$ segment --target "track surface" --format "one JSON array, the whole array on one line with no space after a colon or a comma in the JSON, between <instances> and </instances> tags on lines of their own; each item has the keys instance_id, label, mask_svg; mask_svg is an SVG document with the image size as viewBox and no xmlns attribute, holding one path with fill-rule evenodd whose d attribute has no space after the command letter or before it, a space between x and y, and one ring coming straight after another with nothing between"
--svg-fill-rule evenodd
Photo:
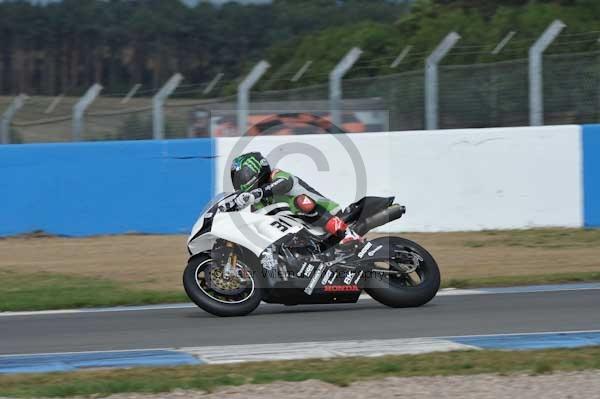
<instances>
[{"instance_id":1,"label":"track surface","mask_svg":"<svg viewBox=\"0 0 600 399\"><path fill-rule=\"evenodd\" d=\"M571 291L438 297L427 306L416 309L390 309L371 300L365 300L353 305L329 305L288 307L264 304L252 315L241 318L218 318L194 308L119 312L29 315L0 318L0 354L12 354L181 347L368 339L380 339L555 331L600 330L600 290Z\"/></svg>"}]
</instances>

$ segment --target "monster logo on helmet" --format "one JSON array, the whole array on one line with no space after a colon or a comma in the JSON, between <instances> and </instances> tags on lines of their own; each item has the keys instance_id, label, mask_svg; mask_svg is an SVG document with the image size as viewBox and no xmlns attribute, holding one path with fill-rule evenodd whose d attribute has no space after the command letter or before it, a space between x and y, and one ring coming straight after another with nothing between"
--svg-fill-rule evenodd
<instances>
[{"instance_id":1,"label":"monster logo on helmet","mask_svg":"<svg viewBox=\"0 0 600 399\"><path fill-rule=\"evenodd\" d=\"M261 166L259 162L255 157L251 156L250 156L243 162L242 166L247 166L256 173L260 173Z\"/></svg>"},{"instance_id":2,"label":"monster logo on helmet","mask_svg":"<svg viewBox=\"0 0 600 399\"><path fill-rule=\"evenodd\" d=\"M266 183L270 175L271 171L268 161L259 153L254 153L242 154L233 160L231 171L231 176L234 187L236 190L249 191Z\"/></svg>"}]
</instances>

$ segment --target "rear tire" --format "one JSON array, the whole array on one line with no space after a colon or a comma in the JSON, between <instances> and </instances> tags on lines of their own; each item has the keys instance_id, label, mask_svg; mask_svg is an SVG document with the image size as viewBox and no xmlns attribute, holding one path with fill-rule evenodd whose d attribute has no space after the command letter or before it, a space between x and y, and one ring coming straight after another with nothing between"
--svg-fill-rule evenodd
<instances>
[{"instance_id":1,"label":"rear tire","mask_svg":"<svg viewBox=\"0 0 600 399\"><path fill-rule=\"evenodd\" d=\"M183 275L183 284L187 295L198 307L214 315L222 317L234 317L247 315L255 310L261 302L263 294L261 287L263 287L262 283L255 280L260 277L260 273L252 273L253 283L253 289L250 295L241 302L235 303L224 303L213 298L200 288L197 278L200 268L204 267L208 262L212 262L212 259L206 254L198 254L189 259Z\"/></svg>"},{"instance_id":2,"label":"rear tire","mask_svg":"<svg viewBox=\"0 0 600 399\"><path fill-rule=\"evenodd\" d=\"M394 248L401 247L406 251L418 254L423 260L419 265L422 275L422 280L417 286L401 285L392 278L389 277L385 279L377 278L370 278L367 283L365 290L373 299L387 306L395 308L416 307L422 306L432 300L436 295L440 287L441 278L439 268L436 262L430 253L425 249L416 243L407 239L396 237L389 237L390 243L390 247Z\"/></svg>"}]
</instances>

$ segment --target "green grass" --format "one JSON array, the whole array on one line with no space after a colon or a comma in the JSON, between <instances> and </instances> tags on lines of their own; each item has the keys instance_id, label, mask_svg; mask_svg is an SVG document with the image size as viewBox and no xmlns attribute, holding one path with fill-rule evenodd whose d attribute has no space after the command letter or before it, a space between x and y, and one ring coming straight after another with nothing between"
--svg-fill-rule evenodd
<instances>
[{"instance_id":1,"label":"green grass","mask_svg":"<svg viewBox=\"0 0 600 399\"><path fill-rule=\"evenodd\" d=\"M231 365L191 366L172 368L142 368L122 370L86 371L71 373L7 376L0 377L0 396L21 397L58 397L104 395L129 392L152 393L168 392L174 389L187 389L211 391L219 387L247 384L265 384L277 381L300 381L315 379L345 387L355 381L391 377L466 375L490 373L507 374L522 373L534 375L563 371L576 371L600 368L600 347L575 349L506 352L502 351L473 351L365 358L268 362Z\"/></svg>"},{"instance_id":2,"label":"green grass","mask_svg":"<svg viewBox=\"0 0 600 399\"><path fill-rule=\"evenodd\" d=\"M0 271L0 311L35 310L60 309L125 305L135 305L186 301L187 298L183 292L168 292L144 290L136 290L122 284L107 280L79 276L48 273L25 274L5 271Z\"/></svg>"},{"instance_id":3,"label":"green grass","mask_svg":"<svg viewBox=\"0 0 600 399\"><path fill-rule=\"evenodd\" d=\"M571 273L564 273L540 275L506 276L497 276L474 278L457 278L448 280L443 282L443 287L448 288L472 288L495 287L554 284L593 282L600 282L600 272L573 272Z\"/></svg>"},{"instance_id":4,"label":"green grass","mask_svg":"<svg viewBox=\"0 0 600 399\"><path fill-rule=\"evenodd\" d=\"M497 247L518 247L542 249L588 248L596 246L600 246L600 229L531 229L529 230L485 231L481 233L483 239L472 240L464 242L464 246L468 248Z\"/></svg>"}]
</instances>

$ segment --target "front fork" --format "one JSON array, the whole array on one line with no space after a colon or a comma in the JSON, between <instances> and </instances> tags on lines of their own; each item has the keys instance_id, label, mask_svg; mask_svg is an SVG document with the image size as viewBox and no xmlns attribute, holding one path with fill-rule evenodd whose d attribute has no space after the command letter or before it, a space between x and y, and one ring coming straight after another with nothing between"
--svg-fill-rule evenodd
<instances>
[{"instance_id":1,"label":"front fork","mask_svg":"<svg viewBox=\"0 0 600 399\"><path fill-rule=\"evenodd\" d=\"M248 281L248 269L238 267L238 255L236 251L236 247L234 243L228 241L224 244L228 252L227 256L227 260L223 268L223 275L225 279L238 278L241 283Z\"/></svg>"},{"instance_id":2,"label":"front fork","mask_svg":"<svg viewBox=\"0 0 600 399\"><path fill-rule=\"evenodd\" d=\"M229 278L235 275L235 270L237 263L237 254L235 250L235 245L231 242L227 241L225 246L229 251L228 257L223 269L223 274L225 278Z\"/></svg>"}]
</instances>

